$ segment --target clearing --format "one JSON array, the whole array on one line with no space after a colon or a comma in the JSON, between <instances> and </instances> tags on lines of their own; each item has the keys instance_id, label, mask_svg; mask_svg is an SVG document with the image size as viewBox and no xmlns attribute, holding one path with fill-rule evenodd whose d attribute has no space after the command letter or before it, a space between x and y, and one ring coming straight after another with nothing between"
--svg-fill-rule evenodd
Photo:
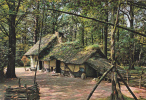
<instances>
[{"instance_id":1,"label":"clearing","mask_svg":"<svg viewBox=\"0 0 146 100\"><path fill-rule=\"evenodd\" d=\"M92 81L93 78L88 78L85 80L80 79L82 78L75 78L59 76L52 76L51 73L42 72L38 71L37 74L37 83L39 84L40 90L40 100L86 100L88 96L92 90L96 83L97 82ZM107 83L106 81L102 81L98 87L95 91L90 100L103 100L100 98L104 98L110 96L111 92L111 83ZM22 85L26 84L29 86L33 84L34 72L32 71L24 71L24 68L16 68L16 73L17 77L21 78L21 83ZM8 86L17 87L18 87L18 79L14 78L16 79L7 79L2 83L0 83L0 100L3 100L3 98L5 90ZM145 89L141 89L134 87L130 87L139 100L141 98L146 98L146 91ZM129 93L125 86L122 85L121 87L122 93L128 97L130 97L132 98L131 94Z\"/></svg>"}]
</instances>

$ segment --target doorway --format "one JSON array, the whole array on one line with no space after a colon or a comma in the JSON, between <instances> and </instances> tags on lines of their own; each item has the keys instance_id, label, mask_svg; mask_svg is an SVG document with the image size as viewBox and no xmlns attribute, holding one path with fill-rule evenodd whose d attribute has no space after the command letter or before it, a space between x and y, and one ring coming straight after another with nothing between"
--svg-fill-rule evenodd
<instances>
[{"instance_id":1,"label":"doorway","mask_svg":"<svg viewBox=\"0 0 146 100\"><path fill-rule=\"evenodd\" d=\"M60 62L60 60L56 60L56 73L61 73Z\"/></svg>"},{"instance_id":2,"label":"doorway","mask_svg":"<svg viewBox=\"0 0 146 100\"><path fill-rule=\"evenodd\" d=\"M39 70L43 69L42 68L42 61L39 61Z\"/></svg>"}]
</instances>

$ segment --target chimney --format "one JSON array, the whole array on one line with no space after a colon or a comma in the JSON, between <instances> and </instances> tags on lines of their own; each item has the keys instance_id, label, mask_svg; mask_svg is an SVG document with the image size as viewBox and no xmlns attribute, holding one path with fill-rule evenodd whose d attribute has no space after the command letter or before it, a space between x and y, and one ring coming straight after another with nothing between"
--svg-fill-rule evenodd
<instances>
[{"instance_id":1,"label":"chimney","mask_svg":"<svg viewBox=\"0 0 146 100\"><path fill-rule=\"evenodd\" d=\"M55 36L56 35L58 39L58 43L62 43L63 33L59 32L55 32Z\"/></svg>"}]
</instances>

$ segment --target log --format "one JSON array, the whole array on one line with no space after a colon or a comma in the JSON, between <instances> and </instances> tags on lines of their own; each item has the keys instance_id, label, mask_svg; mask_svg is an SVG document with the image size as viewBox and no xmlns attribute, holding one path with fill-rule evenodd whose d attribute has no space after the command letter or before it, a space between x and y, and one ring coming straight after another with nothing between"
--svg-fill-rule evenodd
<instances>
[{"instance_id":1,"label":"log","mask_svg":"<svg viewBox=\"0 0 146 100\"><path fill-rule=\"evenodd\" d=\"M39 93L39 85L38 87L37 81L33 86L29 87L28 88L26 84L25 83L24 87L11 88L10 86L6 89L5 98L4 100L35 100L33 99L37 100L38 99L39 100L39 96L40 98Z\"/></svg>"}]
</instances>

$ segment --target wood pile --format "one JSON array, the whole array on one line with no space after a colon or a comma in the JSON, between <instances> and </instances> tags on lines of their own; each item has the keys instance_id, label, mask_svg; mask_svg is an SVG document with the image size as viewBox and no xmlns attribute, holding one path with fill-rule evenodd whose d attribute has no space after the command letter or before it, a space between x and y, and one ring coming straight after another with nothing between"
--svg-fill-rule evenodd
<instances>
[{"instance_id":1,"label":"wood pile","mask_svg":"<svg viewBox=\"0 0 146 100\"><path fill-rule=\"evenodd\" d=\"M37 83L33 85L34 86L29 87L28 88L26 84L24 87L19 86L21 87L15 88L11 88L11 86L10 86L6 89L5 98L4 100L39 100L40 96L39 95L39 88Z\"/></svg>"}]
</instances>

